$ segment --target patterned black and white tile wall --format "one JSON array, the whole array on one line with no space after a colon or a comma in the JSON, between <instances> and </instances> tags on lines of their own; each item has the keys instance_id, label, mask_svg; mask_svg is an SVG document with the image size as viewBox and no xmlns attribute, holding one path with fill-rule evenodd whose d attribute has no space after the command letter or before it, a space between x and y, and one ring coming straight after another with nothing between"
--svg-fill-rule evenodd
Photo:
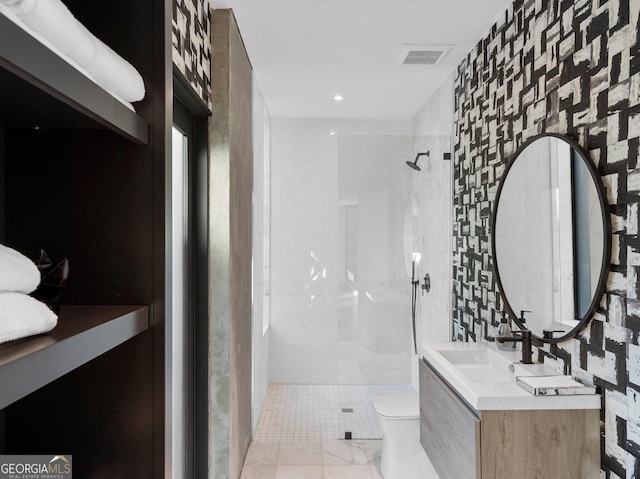
<instances>
[{"instance_id":1,"label":"patterned black and white tile wall","mask_svg":"<svg viewBox=\"0 0 640 479\"><path fill-rule=\"evenodd\" d=\"M503 307L493 272L490 248L490 218L497 186L510 157L528 137L545 132L566 134L576 140L587 152L597 166L607 190L613 235L611 265L606 291L595 317L579 337L538 351L545 362L595 383L603 396L602 427L602 478L640 478L640 240L638 229L640 189L640 0L516 0L504 16L459 66L456 79L456 129L454 167L454 247L453 283L454 339L480 341L485 334L493 335Z\"/></svg>"},{"instance_id":2,"label":"patterned black and white tile wall","mask_svg":"<svg viewBox=\"0 0 640 479\"><path fill-rule=\"evenodd\" d=\"M210 82L211 40L210 36L211 28L211 16L208 0L173 0L172 38L172 54L174 63L206 105L211 109L211 89Z\"/></svg>"}]
</instances>

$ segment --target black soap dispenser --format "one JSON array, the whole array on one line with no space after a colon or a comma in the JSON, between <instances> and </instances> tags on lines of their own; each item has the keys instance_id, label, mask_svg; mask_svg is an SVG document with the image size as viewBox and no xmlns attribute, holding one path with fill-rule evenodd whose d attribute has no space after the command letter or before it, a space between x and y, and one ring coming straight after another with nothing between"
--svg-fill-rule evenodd
<instances>
[{"instance_id":1,"label":"black soap dispenser","mask_svg":"<svg viewBox=\"0 0 640 479\"><path fill-rule=\"evenodd\" d=\"M502 342L498 339L503 338L512 338L515 336L504 312L503 312L500 324L497 331L496 338L496 344L498 349L504 351L516 351L517 343L512 341L506 342Z\"/></svg>"},{"instance_id":2,"label":"black soap dispenser","mask_svg":"<svg viewBox=\"0 0 640 479\"><path fill-rule=\"evenodd\" d=\"M526 328L525 324L526 324L525 312L526 313L530 313L533 311L525 310L520 310L520 318L519 318L523 328Z\"/></svg>"}]
</instances>

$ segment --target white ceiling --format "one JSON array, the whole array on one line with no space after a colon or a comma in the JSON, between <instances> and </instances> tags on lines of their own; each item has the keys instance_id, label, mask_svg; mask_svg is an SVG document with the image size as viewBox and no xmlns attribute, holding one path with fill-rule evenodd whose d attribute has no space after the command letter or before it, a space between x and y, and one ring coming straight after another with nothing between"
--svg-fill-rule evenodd
<instances>
[{"instance_id":1,"label":"white ceiling","mask_svg":"<svg viewBox=\"0 0 640 479\"><path fill-rule=\"evenodd\" d=\"M512 0L210 0L213 8L229 8L233 10L261 91L272 117L289 118L411 119L468 53L504 13ZM404 43L451 44L455 45L437 67L395 65L398 55ZM344 94L345 100L338 103L332 99L337 94Z\"/></svg>"}]
</instances>

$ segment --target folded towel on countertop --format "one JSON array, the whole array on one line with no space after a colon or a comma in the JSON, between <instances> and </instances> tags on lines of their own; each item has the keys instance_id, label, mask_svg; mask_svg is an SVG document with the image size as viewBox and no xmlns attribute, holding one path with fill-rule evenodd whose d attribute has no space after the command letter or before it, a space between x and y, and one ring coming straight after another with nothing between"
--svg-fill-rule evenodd
<instances>
[{"instance_id":1,"label":"folded towel on countertop","mask_svg":"<svg viewBox=\"0 0 640 479\"><path fill-rule=\"evenodd\" d=\"M35 335L47 332L53 329L57 324L57 316L46 305L27 295L21 293L7 292L0 292L0 343Z\"/></svg>"},{"instance_id":2,"label":"folded towel on countertop","mask_svg":"<svg viewBox=\"0 0 640 479\"><path fill-rule=\"evenodd\" d=\"M29 259L16 250L0 244L0 291L5 291L26 293L30 293L38 287L41 279L40 273L36 265Z\"/></svg>"},{"instance_id":3,"label":"folded towel on countertop","mask_svg":"<svg viewBox=\"0 0 640 479\"><path fill-rule=\"evenodd\" d=\"M4 5L26 25L49 42L81 67L101 86L119 98L127 102L141 101L145 95L144 81L139 73L134 67L96 37L80 23L60 0L0 0L0 3Z\"/></svg>"}]
</instances>

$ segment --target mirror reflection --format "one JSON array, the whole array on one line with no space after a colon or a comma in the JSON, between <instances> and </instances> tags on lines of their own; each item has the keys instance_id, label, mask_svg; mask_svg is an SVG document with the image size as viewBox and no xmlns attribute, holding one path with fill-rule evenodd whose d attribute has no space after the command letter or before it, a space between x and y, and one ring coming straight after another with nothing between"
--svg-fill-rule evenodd
<instances>
[{"instance_id":1,"label":"mirror reflection","mask_svg":"<svg viewBox=\"0 0 640 479\"><path fill-rule=\"evenodd\" d=\"M545 135L529 141L519 152L504 175L497 194L492 235L495 269L507 311L515 318L522 317L521 311L531 311L525 314L526 326L538 337L563 339L575 333L592 315L604 288L609 245L604 189L594 167L572 141L553 135Z\"/></svg>"}]
</instances>

